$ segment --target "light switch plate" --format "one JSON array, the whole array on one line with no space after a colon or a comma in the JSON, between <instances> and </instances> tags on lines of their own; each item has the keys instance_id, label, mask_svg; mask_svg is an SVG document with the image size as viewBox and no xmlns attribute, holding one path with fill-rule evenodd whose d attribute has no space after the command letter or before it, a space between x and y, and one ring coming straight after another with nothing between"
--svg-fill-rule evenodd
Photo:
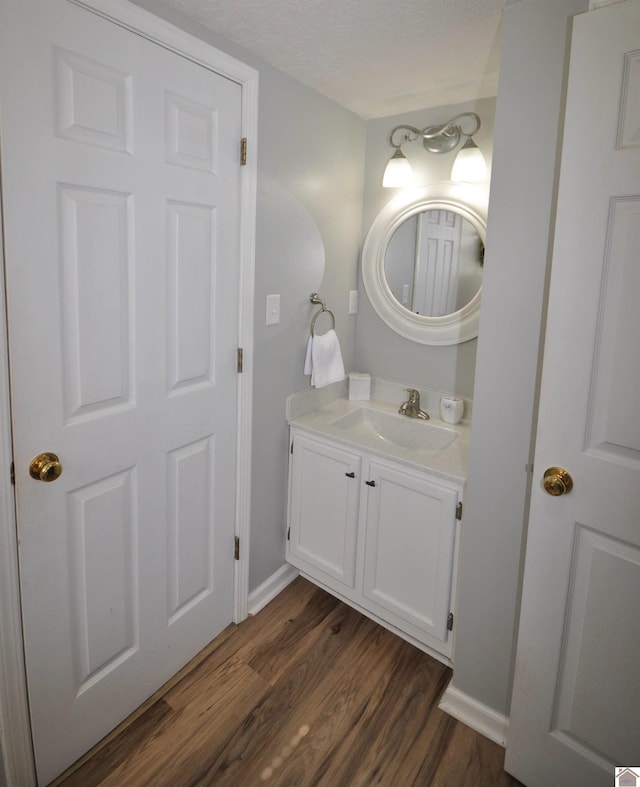
<instances>
[{"instance_id":1,"label":"light switch plate","mask_svg":"<svg viewBox=\"0 0 640 787\"><path fill-rule=\"evenodd\" d=\"M271 294L266 296L266 325L275 325L280 323L280 294Z\"/></svg>"},{"instance_id":2,"label":"light switch plate","mask_svg":"<svg viewBox=\"0 0 640 787\"><path fill-rule=\"evenodd\" d=\"M349 309L348 311L349 315L358 313L358 290L351 290L349 293Z\"/></svg>"}]
</instances>

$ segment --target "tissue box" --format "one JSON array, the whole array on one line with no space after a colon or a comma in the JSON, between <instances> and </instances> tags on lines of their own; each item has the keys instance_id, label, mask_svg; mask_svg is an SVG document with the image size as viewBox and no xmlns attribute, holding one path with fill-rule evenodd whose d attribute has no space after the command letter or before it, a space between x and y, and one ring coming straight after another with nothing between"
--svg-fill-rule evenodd
<instances>
[{"instance_id":1,"label":"tissue box","mask_svg":"<svg viewBox=\"0 0 640 787\"><path fill-rule=\"evenodd\" d=\"M348 387L349 393L348 392L349 400L366 401L370 399L370 375L361 373L349 373L348 378L349 383Z\"/></svg>"}]
</instances>

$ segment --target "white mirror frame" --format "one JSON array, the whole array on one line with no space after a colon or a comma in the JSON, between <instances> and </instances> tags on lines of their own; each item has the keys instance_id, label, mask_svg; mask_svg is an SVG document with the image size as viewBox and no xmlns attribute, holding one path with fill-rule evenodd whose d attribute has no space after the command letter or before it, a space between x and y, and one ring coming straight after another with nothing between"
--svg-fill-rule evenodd
<instances>
[{"instance_id":1,"label":"white mirror frame","mask_svg":"<svg viewBox=\"0 0 640 787\"><path fill-rule=\"evenodd\" d=\"M468 304L456 312L445 316L431 317L415 314L399 303L388 286L384 267L386 250L393 234L404 221L414 215L429 210L446 210L455 212L471 223L484 243L486 239L486 225L488 205L488 194L486 190L460 183L446 182L403 191L383 208L372 224L366 237L362 253L362 274L365 290L372 306L380 318L392 329L404 337L419 343L431 345L454 345L474 338L478 335L479 314L482 286Z\"/></svg>"}]
</instances>

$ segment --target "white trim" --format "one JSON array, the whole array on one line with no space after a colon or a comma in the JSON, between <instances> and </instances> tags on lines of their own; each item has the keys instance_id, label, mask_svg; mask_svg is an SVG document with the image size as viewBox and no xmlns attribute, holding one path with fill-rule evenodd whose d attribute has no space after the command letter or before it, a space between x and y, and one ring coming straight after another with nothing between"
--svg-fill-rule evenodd
<instances>
[{"instance_id":1,"label":"white trim","mask_svg":"<svg viewBox=\"0 0 640 787\"><path fill-rule=\"evenodd\" d=\"M14 489L9 478L12 459L12 446L7 334L3 247L0 243L0 629L3 633L0 637L0 784L30 787L36 784L35 766L33 756L23 651L17 537L16 529Z\"/></svg>"},{"instance_id":2,"label":"white trim","mask_svg":"<svg viewBox=\"0 0 640 787\"><path fill-rule=\"evenodd\" d=\"M236 506L236 534L241 542L240 558L234 565L234 619L237 623L247 617L250 522L253 341L253 319L256 197L257 191L258 71L146 11L123 0L68 0L73 3L105 18L241 85L242 90L241 117L242 135L249 140L248 164L241 168L240 201L240 259L239 342L244 350L244 368L238 387ZM9 479L9 469L12 458L12 441L9 427L10 395L6 332L6 305L3 286L0 291L0 627L2 634L0 641L0 783L30 787L35 784L35 779L22 644L21 615L13 487ZM0 257L0 283L4 282L4 261Z\"/></svg>"},{"instance_id":3,"label":"white trim","mask_svg":"<svg viewBox=\"0 0 640 787\"><path fill-rule=\"evenodd\" d=\"M254 80L257 86L258 74L256 70L198 38L178 28L150 12L125 0L69 0L67 1L96 14L149 40L244 86Z\"/></svg>"},{"instance_id":4,"label":"white trim","mask_svg":"<svg viewBox=\"0 0 640 787\"><path fill-rule=\"evenodd\" d=\"M246 165L241 168L241 186L240 289L238 342L243 349L243 373L239 375L236 477L236 534L240 540L240 559L236 562L234 620L237 624L247 617L248 609L252 461L253 363L256 216L257 182L258 94L258 72L251 68L243 82L242 101L242 135L249 140Z\"/></svg>"},{"instance_id":5,"label":"white trim","mask_svg":"<svg viewBox=\"0 0 640 787\"><path fill-rule=\"evenodd\" d=\"M249 600L248 614L255 615L269 603L291 583L298 577L300 572L288 563L286 563L258 587L249 594Z\"/></svg>"},{"instance_id":6,"label":"white trim","mask_svg":"<svg viewBox=\"0 0 640 787\"><path fill-rule=\"evenodd\" d=\"M621 2L623 0L590 0L589 10L594 10L604 6L613 4L617 2Z\"/></svg>"},{"instance_id":7,"label":"white trim","mask_svg":"<svg viewBox=\"0 0 640 787\"><path fill-rule=\"evenodd\" d=\"M445 691L439 704L439 708L502 747L506 745L509 722L509 718L499 713L461 691L449 685Z\"/></svg>"}]
</instances>

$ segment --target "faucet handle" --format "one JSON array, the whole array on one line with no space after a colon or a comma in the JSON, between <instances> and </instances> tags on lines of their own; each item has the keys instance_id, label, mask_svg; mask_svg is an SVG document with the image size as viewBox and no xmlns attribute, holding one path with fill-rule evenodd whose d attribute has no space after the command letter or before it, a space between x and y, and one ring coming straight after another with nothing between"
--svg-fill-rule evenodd
<instances>
[{"instance_id":1,"label":"faucet handle","mask_svg":"<svg viewBox=\"0 0 640 787\"><path fill-rule=\"evenodd\" d=\"M407 389L406 388L408 395L409 393L409 401L413 403L419 403L420 399L420 395L418 391L416 389L411 388Z\"/></svg>"}]
</instances>

